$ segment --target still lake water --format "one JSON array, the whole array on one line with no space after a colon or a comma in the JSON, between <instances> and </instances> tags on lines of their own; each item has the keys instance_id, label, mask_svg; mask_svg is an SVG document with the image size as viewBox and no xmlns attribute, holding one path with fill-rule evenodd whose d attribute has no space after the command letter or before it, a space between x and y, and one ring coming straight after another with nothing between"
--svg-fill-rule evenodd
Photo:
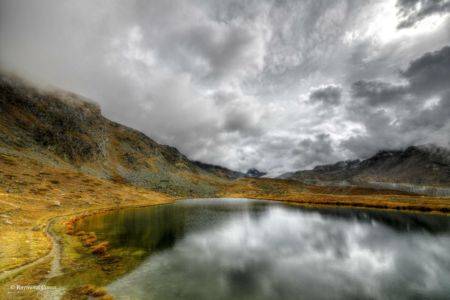
<instances>
[{"instance_id":1,"label":"still lake water","mask_svg":"<svg viewBox=\"0 0 450 300\"><path fill-rule=\"evenodd\" d=\"M450 218L441 216L405 214L392 212L343 209L308 209L271 201L257 201L242 199L179 200L176 204L153 207L127 209L87 218L78 225L85 230L95 231L103 239L109 240L113 247L126 247L144 253L141 264L126 275L111 283L107 289L114 299L196 299L234 299L403 299L450 299Z\"/></svg>"}]
</instances>

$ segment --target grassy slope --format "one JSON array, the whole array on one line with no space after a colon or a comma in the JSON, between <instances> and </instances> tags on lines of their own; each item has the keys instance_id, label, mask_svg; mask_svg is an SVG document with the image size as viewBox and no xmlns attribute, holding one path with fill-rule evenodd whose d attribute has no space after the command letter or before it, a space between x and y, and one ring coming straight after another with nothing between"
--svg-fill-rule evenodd
<instances>
[{"instance_id":1,"label":"grassy slope","mask_svg":"<svg viewBox=\"0 0 450 300\"><path fill-rule=\"evenodd\" d=\"M122 206L165 203L173 201L174 197L145 189L122 184L100 179L69 169L54 168L40 164L35 161L13 156L0 155L0 233L0 245L2 245L2 254L0 258L0 271L12 268L36 259L49 251L50 244L44 232L45 225L50 218L88 210ZM39 231L35 227L39 225Z\"/></svg>"}]
</instances>

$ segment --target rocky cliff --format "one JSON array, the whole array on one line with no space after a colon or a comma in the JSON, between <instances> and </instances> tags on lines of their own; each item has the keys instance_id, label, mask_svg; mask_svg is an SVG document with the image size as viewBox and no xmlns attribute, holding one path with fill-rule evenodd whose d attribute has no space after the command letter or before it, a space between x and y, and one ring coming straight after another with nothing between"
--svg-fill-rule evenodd
<instances>
[{"instance_id":1,"label":"rocky cliff","mask_svg":"<svg viewBox=\"0 0 450 300\"><path fill-rule=\"evenodd\" d=\"M241 177L243 174L219 167L192 161L173 147L159 144L142 133L111 121L102 116L100 107L91 101L75 94L59 90L44 90L37 88L18 78L7 75L0 75L0 154L24 156L52 166L75 169L81 172L94 176L180 195L207 195L213 192L215 182Z\"/></svg>"}]
</instances>

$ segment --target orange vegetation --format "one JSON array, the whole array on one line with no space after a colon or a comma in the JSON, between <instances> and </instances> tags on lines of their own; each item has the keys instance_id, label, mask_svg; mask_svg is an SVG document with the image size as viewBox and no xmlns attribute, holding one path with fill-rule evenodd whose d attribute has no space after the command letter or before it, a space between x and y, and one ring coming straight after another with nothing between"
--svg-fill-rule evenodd
<instances>
[{"instance_id":1,"label":"orange vegetation","mask_svg":"<svg viewBox=\"0 0 450 300\"><path fill-rule=\"evenodd\" d=\"M113 296L107 295L107 290L101 287L96 287L95 285L89 284L84 286L83 286L73 290L70 294L68 294L66 298L74 299L79 298L83 296L90 296L100 300L112 300Z\"/></svg>"},{"instance_id":2,"label":"orange vegetation","mask_svg":"<svg viewBox=\"0 0 450 300\"><path fill-rule=\"evenodd\" d=\"M94 254L102 256L105 255L109 247L109 242L107 241L105 241L91 247L92 250L91 253Z\"/></svg>"},{"instance_id":3,"label":"orange vegetation","mask_svg":"<svg viewBox=\"0 0 450 300\"><path fill-rule=\"evenodd\" d=\"M322 205L329 206L340 206L364 208L390 209L410 211L415 211L439 213L450 213L450 198L444 198L418 195L389 190L380 190L352 187L309 186L295 181L287 180L263 179L243 179L223 184L219 193L221 197L236 197L285 201L303 205L312 206Z\"/></svg>"}]
</instances>

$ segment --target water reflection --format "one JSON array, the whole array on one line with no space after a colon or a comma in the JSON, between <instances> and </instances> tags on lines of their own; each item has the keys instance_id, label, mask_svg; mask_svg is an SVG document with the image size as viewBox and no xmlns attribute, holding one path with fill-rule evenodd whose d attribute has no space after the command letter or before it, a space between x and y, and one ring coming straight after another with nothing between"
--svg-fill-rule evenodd
<instances>
[{"instance_id":1,"label":"water reflection","mask_svg":"<svg viewBox=\"0 0 450 300\"><path fill-rule=\"evenodd\" d=\"M111 284L107 289L118 299L450 299L450 247L449 218L442 217L353 210L310 210L269 202L212 200L180 201L175 205L124 211L89 220L83 226L100 230L106 236L114 239L116 246L130 245L145 249L149 255L138 268Z\"/></svg>"}]
</instances>

